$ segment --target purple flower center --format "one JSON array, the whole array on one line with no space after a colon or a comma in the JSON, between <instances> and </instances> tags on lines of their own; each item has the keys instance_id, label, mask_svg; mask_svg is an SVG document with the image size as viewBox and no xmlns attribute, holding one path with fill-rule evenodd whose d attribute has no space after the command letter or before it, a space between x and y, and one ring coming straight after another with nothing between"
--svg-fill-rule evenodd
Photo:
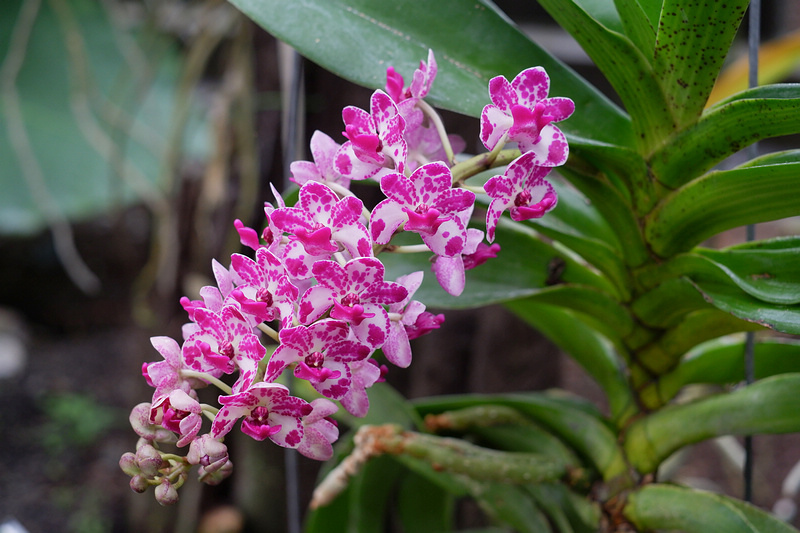
<instances>
[{"instance_id":1,"label":"purple flower center","mask_svg":"<svg viewBox=\"0 0 800 533\"><path fill-rule=\"evenodd\" d=\"M320 352L313 352L304 358L304 361L307 366L311 368L319 368L323 365L325 358L324 354Z\"/></svg>"},{"instance_id":2,"label":"purple flower center","mask_svg":"<svg viewBox=\"0 0 800 533\"><path fill-rule=\"evenodd\" d=\"M257 406L251 413L249 418L251 423L255 425L268 425L268 418L270 413L267 407L263 406Z\"/></svg>"},{"instance_id":3,"label":"purple flower center","mask_svg":"<svg viewBox=\"0 0 800 533\"><path fill-rule=\"evenodd\" d=\"M360 299L358 295L354 293L350 293L341 298L341 303L343 306L352 307L355 305L360 304Z\"/></svg>"},{"instance_id":4,"label":"purple flower center","mask_svg":"<svg viewBox=\"0 0 800 533\"><path fill-rule=\"evenodd\" d=\"M264 303L268 306L273 306L273 296L271 292L267 289L261 286L257 291L256 296L256 300L260 302Z\"/></svg>"},{"instance_id":5,"label":"purple flower center","mask_svg":"<svg viewBox=\"0 0 800 533\"><path fill-rule=\"evenodd\" d=\"M530 202L532 197L530 191L526 189L521 192L515 197L514 204L517 207L528 205Z\"/></svg>"},{"instance_id":6,"label":"purple flower center","mask_svg":"<svg viewBox=\"0 0 800 533\"><path fill-rule=\"evenodd\" d=\"M220 345L219 349L219 353L231 360L234 356L235 352L233 345L227 341L223 341Z\"/></svg>"}]
</instances>

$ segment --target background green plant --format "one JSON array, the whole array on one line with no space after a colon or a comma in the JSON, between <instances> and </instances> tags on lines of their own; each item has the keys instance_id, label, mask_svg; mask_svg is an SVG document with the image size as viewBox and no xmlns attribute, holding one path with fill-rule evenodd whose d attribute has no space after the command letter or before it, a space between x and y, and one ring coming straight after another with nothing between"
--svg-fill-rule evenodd
<instances>
[{"instance_id":1,"label":"background green plant","mask_svg":"<svg viewBox=\"0 0 800 533\"><path fill-rule=\"evenodd\" d=\"M447 298L429 278L417 296L429 305L473 307L501 301L572 355L606 392L610 411L607 417L590 404L548 393L434 398L407 404L383 386L370 395L378 411L367 420L425 432L420 416L437 415L462 421L450 432L486 447L544 458L588 474L589 484L566 475L534 484L445 468L434 469L424 453L399 452L368 464L340 498L310 516L308 531L382 531L390 491L398 487L399 517L406 531L451 530L454 497L473 496L497 522L521 531L568 531L677 529L687 531L784 531L792 528L741 500L656 482L659 464L683 446L722 435L793 432L800 430L795 401L799 385L800 342L760 337L755 352L758 383L678 404L674 398L690 383L731 385L744 380L742 331L770 330L800 334L800 276L796 267L800 237L759 241L718 250L701 247L705 240L725 230L800 214L800 150L769 154L724 170L716 165L760 139L800 133L800 85L771 85L743 91L706 108L708 98L748 5L746 0L702 3L677 0L540 0L541 6L580 43L616 91L624 110L535 44L488 0L461 0L373 2L369 0L231 0L247 15L310 59L352 81L372 87L383 87L386 65L409 73L432 47L441 67L430 100L441 107L477 117L488 100L486 81L499 73L510 79L526 67L544 65L552 79L551 94L573 98L578 112L561 126L570 140L571 157L562 171L559 207L539 222L505 222L498 228L501 256L474 272L461 299ZM418 258L387 258L392 272L416 270ZM519 415L492 424L486 406L508 409ZM566 265L557 281L547 273L554 260ZM416 513L432 500L440 502L435 511ZM430 449L447 447L434 439Z\"/></svg>"}]
</instances>

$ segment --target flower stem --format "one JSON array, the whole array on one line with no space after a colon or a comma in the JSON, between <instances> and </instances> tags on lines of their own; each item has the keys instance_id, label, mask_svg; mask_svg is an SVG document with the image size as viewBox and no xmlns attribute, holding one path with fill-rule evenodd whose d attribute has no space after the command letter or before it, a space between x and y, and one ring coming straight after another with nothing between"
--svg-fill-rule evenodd
<instances>
[{"instance_id":1,"label":"flower stem","mask_svg":"<svg viewBox=\"0 0 800 533\"><path fill-rule=\"evenodd\" d=\"M507 165L520 156L521 152L517 149L507 149L480 154L457 164L451 169L454 185L459 185L467 179L483 171L493 168Z\"/></svg>"},{"instance_id":2,"label":"flower stem","mask_svg":"<svg viewBox=\"0 0 800 533\"><path fill-rule=\"evenodd\" d=\"M277 342L279 342L279 336L278 332L266 324L262 322L256 327L261 331Z\"/></svg>"},{"instance_id":3,"label":"flower stem","mask_svg":"<svg viewBox=\"0 0 800 533\"><path fill-rule=\"evenodd\" d=\"M226 384L217 378L206 373L197 371L184 369L180 371L181 376L185 378L195 378L200 379L216 386L228 395L232 394L232 389Z\"/></svg>"},{"instance_id":4,"label":"flower stem","mask_svg":"<svg viewBox=\"0 0 800 533\"><path fill-rule=\"evenodd\" d=\"M448 166L452 167L455 163L453 150L440 116L428 103L420 99L417 105L422 112L432 121L438 133L446 155Z\"/></svg>"}]
</instances>

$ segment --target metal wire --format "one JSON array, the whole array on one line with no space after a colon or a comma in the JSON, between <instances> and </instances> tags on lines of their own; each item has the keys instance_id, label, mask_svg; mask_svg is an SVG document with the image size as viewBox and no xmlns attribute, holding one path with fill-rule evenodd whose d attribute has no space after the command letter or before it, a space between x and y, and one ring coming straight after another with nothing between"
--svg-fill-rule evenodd
<instances>
[{"instance_id":1,"label":"metal wire","mask_svg":"<svg viewBox=\"0 0 800 533\"><path fill-rule=\"evenodd\" d=\"M284 111L282 118L283 176L279 187L281 191L285 191L289 180L291 163L298 159L298 143L303 124L302 120L304 75L302 58L295 50L286 47L285 63L288 67L285 72L288 76L288 86L285 86ZM287 533L300 533L301 529L300 487L297 452L293 449L285 449L284 456L287 526Z\"/></svg>"},{"instance_id":2,"label":"metal wire","mask_svg":"<svg viewBox=\"0 0 800 533\"><path fill-rule=\"evenodd\" d=\"M761 0L751 0L749 8L748 31L748 85L752 88L758 86L758 56L760 40ZM743 471L744 501L752 502L753 496L753 465L754 459L753 440L751 436L746 436L744 440L745 459ZM744 360L745 374L745 380L748 385L755 381L754 362L754 353L755 345L753 332L747 332L746 337ZM754 159L758 154L758 143L754 143L747 148L748 159ZM746 226L746 238L748 242L755 240L755 224Z\"/></svg>"}]
</instances>

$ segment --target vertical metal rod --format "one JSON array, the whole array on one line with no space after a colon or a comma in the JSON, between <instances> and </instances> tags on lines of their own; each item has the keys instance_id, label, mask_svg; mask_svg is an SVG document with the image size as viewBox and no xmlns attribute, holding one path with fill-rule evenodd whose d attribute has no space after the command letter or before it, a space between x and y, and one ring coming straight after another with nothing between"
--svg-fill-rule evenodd
<instances>
[{"instance_id":1,"label":"vertical metal rod","mask_svg":"<svg viewBox=\"0 0 800 533\"><path fill-rule=\"evenodd\" d=\"M298 147L303 125L303 64L301 56L294 50L281 43L283 59L287 67L283 71L288 77L288 84L284 85L285 93L282 100L285 107L282 116L283 174L280 188L281 192L287 187L291 163L298 159L299 153ZM300 488L297 452L293 449L285 449L284 457L287 522L287 533L301 533L301 528Z\"/></svg>"},{"instance_id":2,"label":"vertical metal rod","mask_svg":"<svg viewBox=\"0 0 800 533\"><path fill-rule=\"evenodd\" d=\"M758 69L760 37L761 0L751 0L749 8L748 33L748 85L752 88L758 86ZM751 436L745 436L744 443L745 459L743 468L744 500L750 502L753 498L753 467L754 459L753 440ZM754 371L754 353L755 345L753 332L747 332L744 358L745 380L748 385L754 382L755 378ZM755 224L746 226L746 238L747 242L755 240ZM758 146L755 142L747 148L748 159L752 159L758 156Z\"/></svg>"}]
</instances>

